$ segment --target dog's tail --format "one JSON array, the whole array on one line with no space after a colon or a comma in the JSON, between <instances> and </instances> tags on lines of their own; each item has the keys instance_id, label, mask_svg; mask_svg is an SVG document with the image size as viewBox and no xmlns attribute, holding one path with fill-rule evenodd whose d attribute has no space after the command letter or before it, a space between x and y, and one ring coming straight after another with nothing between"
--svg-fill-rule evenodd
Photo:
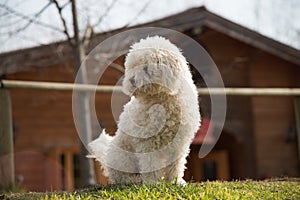
<instances>
[{"instance_id":1,"label":"dog's tail","mask_svg":"<svg viewBox=\"0 0 300 200\"><path fill-rule=\"evenodd\" d=\"M108 149L113 138L113 136L111 136L105 133L105 130L103 130L99 137L90 143L88 145L90 151L90 155L86 156L90 158L94 158L98 161L103 164L105 162L107 155Z\"/></svg>"}]
</instances>

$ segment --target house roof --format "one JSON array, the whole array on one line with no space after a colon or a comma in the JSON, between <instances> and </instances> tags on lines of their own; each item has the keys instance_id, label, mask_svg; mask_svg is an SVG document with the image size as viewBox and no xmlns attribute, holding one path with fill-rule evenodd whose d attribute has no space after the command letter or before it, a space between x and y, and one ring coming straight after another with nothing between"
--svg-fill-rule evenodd
<instances>
[{"instance_id":1,"label":"house roof","mask_svg":"<svg viewBox=\"0 0 300 200\"><path fill-rule=\"evenodd\" d=\"M123 28L95 35L91 41L91 47L96 45L108 37L128 29L139 27L161 27L168 28L182 32L195 27L207 27L229 36L250 45L286 60L295 64L300 65L300 51L291 47L269 38L249 29L225 19L205 9L205 7L196 8L190 9L181 13L148 23L129 28ZM13 72L26 70L28 68L34 66L48 66L69 60L73 58L72 50L66 41L63 41L42 46L5 53L0 55L0 75Z\"/></svg>"}]
</instances>

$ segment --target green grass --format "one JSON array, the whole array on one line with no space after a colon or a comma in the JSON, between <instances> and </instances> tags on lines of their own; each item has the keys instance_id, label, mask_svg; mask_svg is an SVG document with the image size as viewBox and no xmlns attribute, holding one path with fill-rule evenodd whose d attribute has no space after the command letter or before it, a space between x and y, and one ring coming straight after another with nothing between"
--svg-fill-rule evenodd
<instances>
[{"instance_id":1,"label":"green grass","mask_svg":"<svg viewBox=\"0 0 300 200\"><path fill-rule=\"evenodd\" d=\"M35 199L54 200L59 199L66 200L64 199L77 200L82 199L86 200L93 199L171 199L203 199L201 200L222 199L247 199L251 200L255 199L286 200L300 200L300 181L295 179L279 181L277 180L263 181L243 181L223 182L219 181L196 183L190 183L184 186L162 182L157 184L145 185L121 185L97 186L72 192L34 193L6 194L5 198L12 199Z\"/></svg>"}]
</instances>

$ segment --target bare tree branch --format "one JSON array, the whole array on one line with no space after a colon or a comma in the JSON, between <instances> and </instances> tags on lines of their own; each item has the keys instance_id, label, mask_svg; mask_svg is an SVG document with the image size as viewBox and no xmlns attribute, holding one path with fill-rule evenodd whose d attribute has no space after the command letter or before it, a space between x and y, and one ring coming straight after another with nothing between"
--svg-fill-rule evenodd
<instances>
[{"instance_id":1,"label":"bare tree branch","mask_svg":"<svg viewBox=\"0 0 300 200\"><path fill-rule=\"evenodd\" d=\"M51 4L51 2L50 2L44 6L40 11L35 14L33 18L27 16L15 10L4 4L0 4L0 8L2 8L6 10L6 11L15 15L23 19L28 21L23 27L19 28L16 30L5 32L0 33L0 35L13 35L18 33L24 30L29 27L32 23L54 30L59 32L63 32L62 30L57 28L57 27L39 21L34 18L36 18L42 14Z\"/></svg>"},{"instance_id":2,"label":"bare tree branch","mask_svg":"<svg viewBox=\"0 0 300 200\"><path fill-rule=\"evenodd\" d=\"M2 28L7 27L14 26L18 24L19 24L19 23L24 21L24 19L20 18L16 19L18 20L8 22L6 23L1 23L1 26ZM5 21L4 19L3 21Z\"/></svg>"},{"instance_id":3,"label":"bare tree branch","mask_svg":"<svg viewBox=\"0 0 300 200\"><path fill-rule=\"evenodd\" d=\"M36 39L35 38L24 35L21 34L23 33L16 35L16 37L26 40L30 41L38 45L45 45L45 43L42 43Z\"/></svg>"},{"instance_id":4,"label":"bare tree branch","mask_svg":"<svg viewBox=\"0 0 300 200\"><path fill-rule=\"evenodd\" d=\"M61 9L63 9L72 2L70 1L66 2L63 6L62 4Z\"/></svg>"},{"instance_id":5,"label":"bare tree branch","mask_svg":"<svg viewBox=\"0 0 300 200\"><path fill-rule=\"evenodd\" d=\"M86 27L85 32L82 39L83 44L84 48L88 48L87 47L92 36L93 36L94 30L95 27L100 24L110 11L114 6L118 0L114 0L106 9L103 15L100 16L100 17L95 24L91 25L89 21Z\"/></svg>"},{"instance_id":6,"label":"bare tree branch","mask_svg":"<svg viewBox=\"0 0 300 200\"><path fill-rule=\"evenodd\" d=\"M0 13L0 17L1 17L11 14L7 11L1 14ZM1 4L6 5L8 1L9 0L4 0L6 1Z\"/></svg>"},{"instance_id":7,"label":"bare tree branch","mask_svg":"<svg viewBox=\"0 0 300 200\"><path fill-rule=\"evenodd\" d=\"M94 32L93 30L93 26L89 25L87 25L84 35L82 40L84 48L86 49L87 48L91 38L92 38Z\"/></svg>"},{"instance_id":8,"label":"bare tree branch","mask_svg":"<svg viewBox=\"0 0 300 200\"><path fill-rule=\"evenodd\" d=\"M103 15L100 16L96 23L91 26L95 27L98 26L100 23L101 25L101 23L111 10L114 6L118 0L114 0L106 9Z\"/></svg>"},{"instance_id":9,"label":"bare tree branch","mask_svg":"<svg viewBox=\"0 0 300 200\"><path fill-rule=\"evenodd\" d=\"M141 14L145 11L150 4L151 2L151 0L150 0L146 3L145 4L141 10L136 14L136 16L125 25L121 28L125 28L128 27L133 23L130 23L136 21Z\"/></svg>"},{"instance_id":10,"label":"bare tree branch","mask_svg":"<svg viewBox=\"0 0 300 200\"><path fill-rule=\"evenodd\" d=\"M73 44L72 39L68 31L68 30L65 19L64 18L62 14L63 7L60 6L57 0L50 0L50 3L54 3L57 9L61 20L64 28L64 33L66 36L71 46L74 46L74 42ZM66 5L67 4L63 5L66 6Z\"/></svg>"}]
</instances>

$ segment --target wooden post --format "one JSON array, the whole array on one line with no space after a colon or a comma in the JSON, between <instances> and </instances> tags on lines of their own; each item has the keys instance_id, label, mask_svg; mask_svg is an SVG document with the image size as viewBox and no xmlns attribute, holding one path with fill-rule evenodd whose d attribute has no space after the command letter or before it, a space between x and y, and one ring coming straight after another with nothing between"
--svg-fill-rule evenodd
<instances>
[{"instance_id":1,"label":"wooden post","mask_svg":"<svg viewBox=\"0 0 300 200\"><path fill-rule=\"evenodd\" d=\"M13 134L12 123L11 104L9 91L5 89L0 89L0 190L4 189L5 190L9 190L14 184L14 168L13 147Z\"/></svg>"},{"instance_id":2,"label":"wooden post","mask_svg":"<svg viewBox=\"0 0 300 200\"><path fill-rule=\"evenodd\" d=\"M298 97L295 97L295 112L296 120L297 130L298 146L298 161L300 164L300 96L296 96Z\"/></svg>"},{"instance_id":3,"label":"wooden post","mask_svg":"<svg viewBox=\"0 0 300 200\"><path fill-rule=\"evenodd\" d=\"M66 190L70 191L74 189L74 176L73 174L74 170L73 161L73 153L71 151L67 151L66 153L65 151L65 164L64 168L65 172L65 190Z\"/></svg>"}]
</instances>

